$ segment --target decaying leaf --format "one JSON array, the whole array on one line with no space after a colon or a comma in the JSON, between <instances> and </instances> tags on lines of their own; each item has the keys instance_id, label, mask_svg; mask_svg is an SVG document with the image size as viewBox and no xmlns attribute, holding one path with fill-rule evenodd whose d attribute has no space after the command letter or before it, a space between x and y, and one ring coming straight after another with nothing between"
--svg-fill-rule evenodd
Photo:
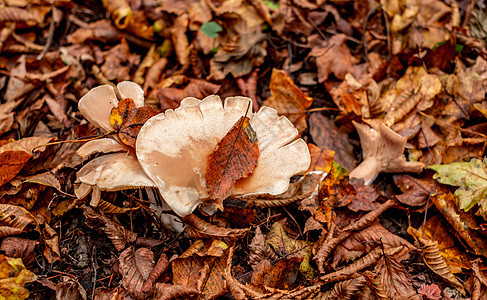
<instances>
[{"instance_id":1,"label":"decaying leaf","mask_svg":"<svg viewBox=\"0 0 487 300\"><path fill-rule=\"evenodd\" d=\"M150 250L146 248L140 248L135 251L133 247L129 247L121 253L119 258L120 264L120 273L123 275L122 284L127 291L138 298L145 296L142 291L142 287L148 278L150 273L154 268L154 253Z\"/></svg>"},{"instance_id":2,"label":"decaying leaf","mask_svg":"<svg viewBox=\"0 0 487 300\"><path fill-rule=\"evenodd\" d=\"M197 289L184 285L177 285L165 283L155 283L155 292L154 299L161 300L169 300L177 298L188 298L190 299L200 294L200 293Z\"/></svg>"},{"instance_id":3,"label":"decaying leaf","mask_svg":"<svg viewBox=\"0 0 487 300\"><path fill-rule=\"evenodd\" d=\"M0 204L0 236L7 236L19 234L29 229L29 225L37 229L37 222L34 216L30 212L23 208L19 206L7 204Z\"/></svg>"},{"instance_id":4,"label":"decaying leaf","mask_svg":"<svg viewBox=\"0 0 487 300\"><path fill-rule=\"evenodd\" d=\"M250 229L233 229L220 227L206 222L195 215L191 214L183 218L183 220L186 224L186 232L191 236L195 238L236 238L243 237Z\"/></svg>"},{"instance_id":5,"label":"decaying leaf","mask_svg":"<svg viewBox=\"0 0 487 300\"><path fill-rule=\"evenodd\" d=\"M417 237L423 247L425 247L423 257L425 264L434 272L452 285L464 294L465 291L463 286L453 274L446 263L441 255L440 250L436 241L433 241L419 237Z\"/></svg>"},{"instance_id":6,"label":"decaying leaf","mask_svg":"<svg viewBox=\"0 0 487 300\"><path fill-rule=\"evenodd\" d=\"M319 299L350 299L362 289L366 283L366 278L361 275L357 275L353 278L339 282L334 285L332 289L324 293L320 293L317 297Z\"/></svg>"},{"instance_id":7,"label":"decaying leaf","mask_svg":"<svg viewBox=\"0 0 487 300\"><path fill-rule=\"evenodd\" d=\"M169 262L167 257L166 254L162 253L159 259L151 272L148 276L143 285L141 291L145 293L148 293L152 288L155 282L160 276L167 268L169 266Z\"/></svg>"},{"instance_id":8,"label":"decaying leaf","mask_svg":"<svg viewBox=\"0 0 487 300\"><path fill-rule=\"evenodd\" d=\"M14 258L21 258L25 265L29 266L33 262L35 258L34 248L40 243L34 240L20 238L18 237L7 237L3 239L1 244L0 249L6 256Z\"/></svg>"},{"instance_id":9,"label":"decaying leaf","mask_svg":"<svg viewBox=\"0 0 487 300\"><path fill-rule=\"evenodd\" d=\"M249 263L253 268L261 261L265 259L272 261L278 259L279 257L273 250L266 241L266 238L259 227L257 227L255 232L255 236L254 236L250 245Z\"/></svg>"},{"instance_id":10,"label":"decaying leaf","mask_svg":"<svg viewBox=\"0 0 487 300\"><path fill-rule=\"evenodd\" d=\"M294 257L302 260L299 267L299 271L308 278L313 278L314 274L314 270L310 264L311 252L312 243L306 241L293 239L288 236L282 224L276 221L272 226L267 236L266 241L273 249L279 257L286 258L290 258Z\"/></svg>"},{"instance_id":11,"label":"decaying leaf","mask_svg":"<svg viewBox=\"0 0 487 300\"><path fill-rule=\"evenodd\" d=\"M227 255L229 255L228 245L222 241L218 240L209 241L204 243L200 240L198 240L178 258L171 263L173 272L173 284L187 286L195 289L203 294L206 300L217 297L223 294L226 289L226 282L223 274L227 263Z\"/></svg>"},{"instance_id":12,"label":"decaying leaf","mask_svg":"<svg viewBox=\"0 0 487 300\"><path fill-rule=\"evenodd\" d=\"M438 243L438 247L444 260L453 274L463 272L462 268L467 269L473 268L468 255L455 243L454 234L451 229L450 230L439 215L435 215L428 220L423 229L422 225L417 231L412 228L408 228L408 232L417 240L418 237L422 237Z\"/></svg>"},{"instance_id":13,"label":"decaying leaf","mask_svg":"<svg viewBox=\"0 0 487 300\"><path fill-rule=\"evenodd\" d=\"M318 171L329 172L330 170L331 164L334 160L334 156L335 152L327 148L323 149L323 150L318 147L314 144L308 143L308 147L310 152L311 158L311 163L308 172L314 171Z\"/></svg>"},{"instance_id":14,"label":"decaying leaf","mask_svg":"<svg viewBox=\"0 0 487 300\"><path fill-rule=\"evenodd\" d=\"M305 110L312 104L313 100L312 98L305 95L299 88L295 86L292 80L288 76L284 70L273 69L270 83L271 97L264 101L263 105L271 107L277 110L279 114L287 117L296 127L300 133L307 128Z\"/></svg>"},{"instance_id":15,"label":"decaying leaf","mask_svg":"<svg viewBox=\"0 0 487 300\"><path fill-rule=\"evenodd\" d=\"M26 284L37 280L37 276L32 272L27 269L24 265L21 258L13 258L0 254L0 297L4 299L27 299L29 296L29 291L23 286Z\"/></svg>"},{"instance_id":16,"label":"decaying leaf","mask_svg":"<svg viewBox=\"0 0 487 300\"><path fill-rule=\"evenodd\" d=\"M127 243L133 242L138 237L135 233L126 229L120 224L97 212L91 208L87 206L83 206L83 207L87 221L93 228L99 228L103 230L107 235L110 239L117 250L120 251L124 250Z\"/></svg>"},{"instance_id":17,"label":"decaying leaf","mask_svg":"<svg viewBox=\"0 0 487 300\"><path fill-rule=\"evenodd\" d=\"M436 189L436 183L430 179L415 178L409 175L393 175L394 182L401 190L404 193L396 196L396 197L401 203L412 206L421 206L425 205L430 194L434 193Z\"/></svg>"},{"instance_id":18,"label":"decaying leaf","mask_svg":"<svg viewBox=\"0 0 487 300\"><path fill-rule=\"evenodd\" d=\"M354 63L354 59L345 43L346 38L346 34L337 34L332 36L328 42L329 46L325 48L314 48L310 54L310 55L315 56L318 70L318 81L323 82L327 80L330 74L334 74L336 78L343 80L346 74L353 71L352 63Z\"/></svg>"},{"instance_id":19,"label":"decaying leaf","mask_svg":"<svg viewBox=\"0 0 487 300\"><path fill-rule=\"evenodd\" d=\"M258 143L256 134L249 122L249 118L245 117L241 117L217 145L215 149L210 155L208 159L208 165L205 177L207 191L211 199L216 200L218 205L222 208L222 201L225 197L228 191L234 186L235 182L242 178L246 178L251 175L257 164L259 153Z\"/></svg>"},{"instance_id":20,"label":"decaying leaf","mask_svg":"<svg viewBox=\"0 0 487 300\"><path fill-rule=\"evenodd\" d=\"M112 108L110 115L110 122L114 129L118 131L118 136L123 143L133 148L135 148L136 139L142 125L150 118L156 115L157 111L153 108L148 106L136 107L133 99L129 98L126 98L119 101L117 107Z\"/></svg>"}]
</instances>

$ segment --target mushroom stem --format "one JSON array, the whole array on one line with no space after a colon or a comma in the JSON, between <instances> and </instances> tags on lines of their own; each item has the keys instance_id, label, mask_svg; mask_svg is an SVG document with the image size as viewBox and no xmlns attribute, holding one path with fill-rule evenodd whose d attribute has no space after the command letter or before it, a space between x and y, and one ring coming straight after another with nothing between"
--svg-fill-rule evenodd
<instances>
[{"instance_id":1,"label":"mushroom stem","mask_svg":"<svg viewBox=\"0 0 487 300\"><path fill-rule=\"evenodd\" d=\"M381 168L381 162L379 158L374 156L370 156L372 157L365 158L365 160L354 169L350 172L349 177L352 178L360 178L364 179L364 184L367 185L373 182L380 172Z\"/></svg>"}]
</instances>

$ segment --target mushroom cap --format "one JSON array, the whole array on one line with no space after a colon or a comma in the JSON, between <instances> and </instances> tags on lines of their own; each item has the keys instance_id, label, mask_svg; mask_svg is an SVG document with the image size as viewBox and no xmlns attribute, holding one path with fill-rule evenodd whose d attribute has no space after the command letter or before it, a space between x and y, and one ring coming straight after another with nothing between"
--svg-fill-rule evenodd
<instances>
[{"instance_id":1,"label":"mushroom cap","mask_svg":"<svg viewBox=\"0 0 487 300\"><path fill-rule=\"evenodd\" d=\"M214 150L219 141L225 136L230 129L246 112L251 100L245 97L230 97L225 99L225 106L218 96L213 95L201 100L194 98L184 98L179 108L154 116L143 125L137 138L136 149L137 158L146 173L155 183L166 202L180 216L188 215L202 202L209 197L206 188L205 177L209 156ZM301 139L294 141L299 133L287 118L278 116L274 108L262 107L256 115L251 113L251 104L248 115L251 119L250 123L257 135L259 149L260 153L257 166L250 177L238 181L230 193L234 195L258 194L262 193L279 194L287 190L291 176L306 171L310 163L310 155L306 143Z\"/></svg>"},{"instance_id":2,"label":"mushroom cap","mask_svg":"<svg viewBox=\"0 0 487 300\"><path fill-rule=\"evenodd\" d=\"M112 138L100 138L102 139L93 140L86 143L82 146L76 151L78 155L80 155L83 159L90 155L97 152L105 153L125 151L129 151L131 149L125 145L121 143L117 140Z\"/></svg>"},{"instance_id":3,"label":"mushroom cap","mask_svg":"<svg viewBox=\"0 0 487 300\"><path fill-rule=\"evenodd\" d=\"M78 108L83 115L90 123L99 128L109 131L115 130L110 123L110 116L112 108L117 107L118 103L118 99L114 88L110 85L102 85L92 89L81 98L78 103ZM140 107L144 105L144 93L141 87L136 83L128 81L122 81L117 86L118 93L122 98L132 98L136 106Z\"/></svg>"},{"instance_id":4,"label":"mushroom cap","mask_svg":"<svg viewBox=\"0 0 487 300\"><path fill-rule=\"evenodd\" d=\"M104 155L96 158L90 161L82 167L78 173L78 180L82 184L74 191L79 198L84 198L90 191L90 187L96 187L100 190L105 191L116 191L126 189L150 186L154 186L154 184L141 167L135 155L125 152L123 153L116 153Z\"/></svg>"}]
</instances>

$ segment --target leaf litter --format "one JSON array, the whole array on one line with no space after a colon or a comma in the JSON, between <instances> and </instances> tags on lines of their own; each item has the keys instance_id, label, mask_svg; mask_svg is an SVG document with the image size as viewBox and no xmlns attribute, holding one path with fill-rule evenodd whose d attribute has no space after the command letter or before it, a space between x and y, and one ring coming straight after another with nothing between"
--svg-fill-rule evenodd
<instances>
[{"instance_id":1,"label":"leaf litter","mask_svg":"<svg viewBox=\"0 0 487 300\"><path fill-rule=\"evenodd\" d=\"M0 224L0 295L6 299L36 299L55 298L188 299L480 299L487 292L485 179L487 60L484 3L480 1L341 1L88 1L18 1L7 1L0 9Z\"/></svg>"}]
</instances>

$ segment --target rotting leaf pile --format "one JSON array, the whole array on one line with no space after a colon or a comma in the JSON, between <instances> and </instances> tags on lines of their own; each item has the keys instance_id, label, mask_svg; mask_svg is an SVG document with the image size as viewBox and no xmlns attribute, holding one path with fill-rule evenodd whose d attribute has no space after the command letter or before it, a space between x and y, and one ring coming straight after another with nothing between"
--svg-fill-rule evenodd
<instances>
[{"instance_id":1,"label":"rotting leaf pile","mask_svg":"<svg viewBox=\"0 0 487 300\"><path fill-rule=\"evenodd\" d=\"M487 38L485 1L415 1L239 1L190 0L176 1L36 1L16 0L0 4L0 267L0 298L33 299L86 299L90 298L167 299L484 299L487 293L486 196ZM239 125L249 102L253 112Z\"/></svg>"}]
</instances>

